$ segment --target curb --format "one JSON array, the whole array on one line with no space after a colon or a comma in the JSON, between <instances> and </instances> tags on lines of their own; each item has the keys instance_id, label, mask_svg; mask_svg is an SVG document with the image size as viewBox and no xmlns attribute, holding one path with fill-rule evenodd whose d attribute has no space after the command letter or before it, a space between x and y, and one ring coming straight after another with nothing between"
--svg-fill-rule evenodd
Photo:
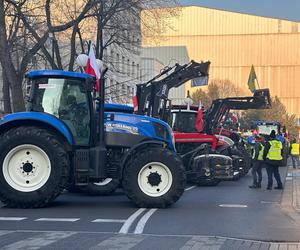
<instances>
[{"instance_id":1,"label":"curb","mask_svg":"<svg viewBox=\"0 0 300 250\"><path fill-rule=\"evenodd\" d=\"M294 210L297 210L295 211L300 212L300 206L299 208L300 200L300 169L295 169L297 170L291 169L293 170L288 172L292 174L293 193L292 197L293 201L292 202Z\"/></svg>"}]
</instances>

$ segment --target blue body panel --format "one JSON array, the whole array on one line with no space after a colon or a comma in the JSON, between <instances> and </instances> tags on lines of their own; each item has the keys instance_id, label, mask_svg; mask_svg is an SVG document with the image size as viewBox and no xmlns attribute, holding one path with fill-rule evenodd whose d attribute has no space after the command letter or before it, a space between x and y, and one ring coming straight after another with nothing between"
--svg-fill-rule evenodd
<instances>
[{"instance_id":1,"label":"blue body panel","mask_svg":"<svg viewBox=\"0 0 300 250\"><path fill-rule=\"evenodd\" d=\"M132 114L123 113L119 112L105 112L105 123L106 131L122 133L131 133L140 135L148 137L155 140L163 141L167 144L169 149L175 152L175 149L171 137L172 131L169 125L161 120L150 117ZM157 135L154 127L154 123L159 124L168 130L168 138L163 138ZM114 116L112 122L109 118L112 113Z\"/></svg>"},{"instance_id":2,"label":"blue body panel","mask_svg":"<svg viewBox=\"0 0 300 250\"><path fill-rule=\"evenodd\" d=\"M132 113L134 112L134 108L130 106L121 104L109 103L105 103L104 106L105 111L112 112L119 112Z\"/></svg>"},{"instance_id":3,"label":"blue body panel","mask_svg":"<svg viewBox=\"0 0 300 250\"><path fill-rule=\"evenodd\" d=\"M20 121L24 120L29 121L29 120L33 121L33 125L34 125L34 121L38 121L43 122L53 127L58 130L61 134L65 136L70 145L74 145L74 142L73 137L70 131L67 126L54 116L50 115L46 113L36 112L19 112L17 113L9 114L4 116L0 122L0 128L5 125L9 124L11 122L16 121Z\"/></svg>"},{"instance_id":4,"label":"blue body panel","mask_svg":"<svg viewBox=\"0 0 300 250\"><path fill-rule=\"evenodd\" d=\"M72 72L60 70L33 70L26 74L26 77L31 79L35 78L48 77L61 77L72 78L76 78L83 79L92 78L93 76L88 74L76 72Z\"/></svg>"}]
</instances>

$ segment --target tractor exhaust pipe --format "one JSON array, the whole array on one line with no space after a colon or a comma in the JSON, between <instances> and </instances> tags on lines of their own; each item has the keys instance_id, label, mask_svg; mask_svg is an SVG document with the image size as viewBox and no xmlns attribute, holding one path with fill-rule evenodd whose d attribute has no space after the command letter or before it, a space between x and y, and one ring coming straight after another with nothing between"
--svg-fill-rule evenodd
<instances>
[{"instance_id":1,"label":"tractor exhaust pipe","mask_svg":"<svg viewBox=\"0 0 300 250\"><path fill-rule=\"evenodd\" d=\"M107 66L102 70L99 85L99 96L98 101L99 105L98 112L98 121L96 126L97 128L96 139L96 143L95 147L91 148L91 160L90 158L92 166L93 164L94 173L93 177L94 181L98 181L104 178L106 178L106 172L107 152L105 138L104 114L105 91L105 75L108 70Z\"/></svg>"}]
</instances>

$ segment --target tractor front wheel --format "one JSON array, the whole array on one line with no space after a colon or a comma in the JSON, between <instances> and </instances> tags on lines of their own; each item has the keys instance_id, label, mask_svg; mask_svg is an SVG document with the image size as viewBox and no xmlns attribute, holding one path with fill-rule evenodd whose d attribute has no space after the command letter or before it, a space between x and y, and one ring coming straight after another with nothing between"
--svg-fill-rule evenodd
<instances>
[{"instance_id":1,"label":"tractor front wheel","mask_svg":"<svg viewBox=\"0 0 300 250\"><path fill-rule=\"evenodd\" d=\"M141 207L164 208L176 202L180 197L184 191L185 183L185 174L182 162L177 156L175 156L167 149L157 147L155 148L150 148L141 150L131 157L133 158L127 163L124 169L122 186L126 194L137 206Z\"/></svg>"}]
</instances>

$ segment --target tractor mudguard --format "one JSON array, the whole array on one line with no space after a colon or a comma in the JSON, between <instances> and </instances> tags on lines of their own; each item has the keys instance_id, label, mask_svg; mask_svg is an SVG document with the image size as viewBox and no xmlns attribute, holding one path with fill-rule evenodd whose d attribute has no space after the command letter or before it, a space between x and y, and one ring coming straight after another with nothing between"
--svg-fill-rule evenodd
<instances>
[{"instance_id":1,"label":"tractor mudguard","mask_svg":"<svg viewBox=\"0 0 300 250\"><path fill-rule=\"evenodd\" d=\"M162 141L150 140L146 141L144 141L134 146L127 151L124 155L120 165L120 178L122 178L123 174L123 170L126 163L130 156L135 152L142 148L151 146L154 147L166 147L166 143Z\"/></svg>"},{"instance_id":2,"label":"tractor mudguard","mask_svg":"<svg viewBox=\"0 0 300 250\"><path fill-rule=\"evenodd\" d=\"M20 113L15 113L6 115L1 119L0 124L0 133L2 133L8 129L20 125L24 126L25 125L37 126L40 125L44 127L52 128L65 138L67 142L71 145L74 145L74 142L72 134L66 125L60 120L54 116L46 113L34 112L18 112Z\"/></svg>"}]
</instances>

